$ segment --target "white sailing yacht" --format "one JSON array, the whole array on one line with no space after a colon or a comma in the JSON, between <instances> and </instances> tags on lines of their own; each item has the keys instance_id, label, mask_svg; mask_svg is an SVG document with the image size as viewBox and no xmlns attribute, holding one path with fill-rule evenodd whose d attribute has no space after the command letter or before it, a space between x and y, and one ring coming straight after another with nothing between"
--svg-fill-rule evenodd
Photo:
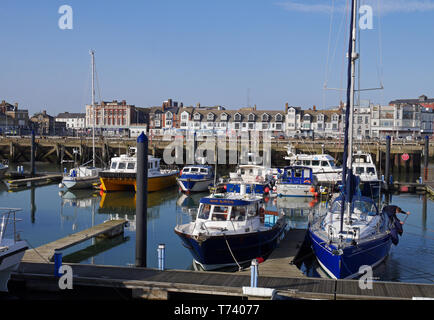
<instances>
[{"instance_id":1,"label":"white sailing yacht","mask_svg":"<svg viewBox=\"0 0 434 320\"><path fill-rule=\"evenodd\" d=\"M102 169L96 167L95 160L95 121L96 117L95 108L95 89L94 85L95 63L94 52L92 49L90 52L92 64L92 100L93 124L92 133L93 153L92 166L87 165L92 161L90 161L78 167L71 169L68 174L63 177L60 187L65 187L70 190L81 189L86 189L93 188L95 184L99 182L99 173Z\"/></svg>"}]
</instances>

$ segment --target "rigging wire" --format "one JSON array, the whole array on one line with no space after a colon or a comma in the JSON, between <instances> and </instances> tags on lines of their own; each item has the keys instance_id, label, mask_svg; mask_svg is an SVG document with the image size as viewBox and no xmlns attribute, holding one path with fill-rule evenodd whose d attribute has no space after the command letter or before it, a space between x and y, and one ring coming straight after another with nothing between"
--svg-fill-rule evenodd
<instances>
[{"instance_id":1,"label":"rigging wire","mask_svg":"<svg viewBox=\"0 0 434 320\"><path fill-rule=\"evenodd\" d=\"M323 108L327 107L326 106L326 100L325 95L326 91L325 90L327 87L327 82L329 67L329 63L331 38L333 27L332 29L333 23L333 17L335 1L333 0L332 1L332 5L330 15L329 31L328 44L326 62L325 73L325 77L323 93Z\"/></svg>"}]
</instances>

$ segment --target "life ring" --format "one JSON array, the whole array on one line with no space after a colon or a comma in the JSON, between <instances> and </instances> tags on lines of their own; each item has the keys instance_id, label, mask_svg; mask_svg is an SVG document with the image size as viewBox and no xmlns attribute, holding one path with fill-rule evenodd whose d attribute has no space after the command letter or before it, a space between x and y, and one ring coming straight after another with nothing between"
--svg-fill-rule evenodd
<instances>
[{"instance_id":1,"label":"life ring","mask_svg":"<svg viewBox=\"0 0 434 320\"><path fill-rule=\"evenodd\" d=\"M311 183L311 181L309 179L307 179L303 181L305 182L303 183L309 184L307 183Z\"/></svg>"}]
</instances>

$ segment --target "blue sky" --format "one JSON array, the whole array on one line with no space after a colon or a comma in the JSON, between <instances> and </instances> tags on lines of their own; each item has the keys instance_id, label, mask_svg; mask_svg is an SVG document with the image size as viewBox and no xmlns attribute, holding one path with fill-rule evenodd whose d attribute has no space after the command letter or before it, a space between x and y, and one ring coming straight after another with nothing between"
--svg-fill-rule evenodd
<instances>
[{"instance_id":1,"label":"blue sky","mask_svg":"<svg viewBox=\"0 0 434 320\"><path fill-rule=\"evenodd\" d=\"M150 0L142 1L82 0L44 1L0 0L0 33L3 46L0 52L0 98L12 103L17 102L32 113L45 109L54 116L63 111L84 112L84 105L90 102L90 49L94 49L101 97L104 100L125 100L129 103L144 107L156 105L170 97L187 105L222 105L233 108L256 104L260 109L283 109L285 102L296 106L321 108L339 104L342 92L322 90L326 79L329 87L345 87L343 54L347 26L339 27L346 17L344 0L295 0L291 1L229 0L210 1L204 0ZM434 1L416 0L383 0L379 8L376 0L364 0L374 8L374 29L361 31L362 47L362 87L377 87L381 78L385 90L363 93L362 99L368 99L376 103L385 103L398 98L416 98L422 93L434 98ZM59 8L64 3L73 8L73 30L62 30L58 28ZM330 13L333 4L335 9L332 19ZM328 36L332 21L332 36ZM381 11L381 26L378 19Z\"/></svg>"}]
</instances>

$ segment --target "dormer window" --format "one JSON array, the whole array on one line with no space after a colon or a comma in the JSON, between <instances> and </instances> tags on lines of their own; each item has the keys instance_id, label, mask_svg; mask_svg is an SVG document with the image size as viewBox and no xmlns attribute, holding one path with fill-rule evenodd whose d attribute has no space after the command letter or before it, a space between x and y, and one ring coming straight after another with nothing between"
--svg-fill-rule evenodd
<instances>
[{"instance_id":1,"label":"dormer window","mask_svg":"<svg viewBox=\"0 0 434 320\"><path fill-rule=\"evenodd\" d=\"M172 119L173 117L173 115L170 111L166 113L166 119Z\"/></svg>"},{"instance_id":2,"label":"dormer window","mask_svg":"<svg viewBox=\"0 0 434 320\"><path fill-rule=\"evenodd\" d=\"M237 121L241 121L241 114L240 113L236 113L234 116L234 120Z\"/></svg>"},{"instance_id":3,"label":"dormer window","mask_svg":"<svg viewBox=\"0 0 434 320\"><path fill-rule=\"evenodd\" d=\"M255 121L255 114L251 113L248 115L248 121Z\"/></svg>"},{"instance_id":4,"label":"dormer window","mask_svg":"<svg viewBox=\"0 0 434 320\"><path fill-rule=\"evenodd\" d=\"M269 121L269 115L265 113L265 114L262 115L262 121L265 122Z\"/></svg>"},{"instance_id":5,"label":"dormer window","mask_svg":"<svg viewBox=\"0 0 434 320\"><path fill-rule=\"evenodd\" d=\"M200 113L195 113L194 116L194 120L199 121L201 120L201 116Z\"/></svg>"},{"instance_id":6,"label":"dormer window","mask_svg":"<svg viewBox=\"0 0 434 320\"><path fill-rule=\"evenodd\" d=\"M213 121L214 119L214 114L212 113L208 113L207 116L207 120L209 121Z\"/></svg>"},{"instance_id":7,"label":"dormer window","mask_svg":"<svg viewBox=\"0 0 434 320\"><path fill-rule=\"evenodd\" d=\"M280 113L276 114L275 119L275 120L280 122L281 120L282 122L283 118L281 114Z\"/></svg>"},{"instance_id":8,"label":"dormer window","mask_svg":"<svg viewBox=\"0 0 434 320\"><path fill-rule=\"evenodd\" d=\"M188 120L188 118L189 114L187 112L183 112L181 116L181 120Z\"/></svg>"},{"instance_id":9,"label":"dormer window","mask_svg":"<svg viewBox=\"0 0 434 320\"><path fill-rule=\"evenodd\" d=\"M220 117L221 121L227 121L228 119L228 115L226 113L222 113Z\"/></svg>"},{"instance_id":10,"label":"dormer window","mask_svg":"<svg viewBox=\"0 0 434 320\"><path fill-rule=\"evenodd\" d=\"M303 116L303 121L310 121L310 117L311 118L309 114L307 114Z\"/></svg>"},{"instance_id":11,"label":"dormer window","mask_svg":"<svg viewBox=\"0 0 434 320\"><path fill-rule=\"evenodd\" d=\"M317 117L317 121L323 121L324 120L324 116L321 114L320 113Z\"/></svg>"}]
</instances>

